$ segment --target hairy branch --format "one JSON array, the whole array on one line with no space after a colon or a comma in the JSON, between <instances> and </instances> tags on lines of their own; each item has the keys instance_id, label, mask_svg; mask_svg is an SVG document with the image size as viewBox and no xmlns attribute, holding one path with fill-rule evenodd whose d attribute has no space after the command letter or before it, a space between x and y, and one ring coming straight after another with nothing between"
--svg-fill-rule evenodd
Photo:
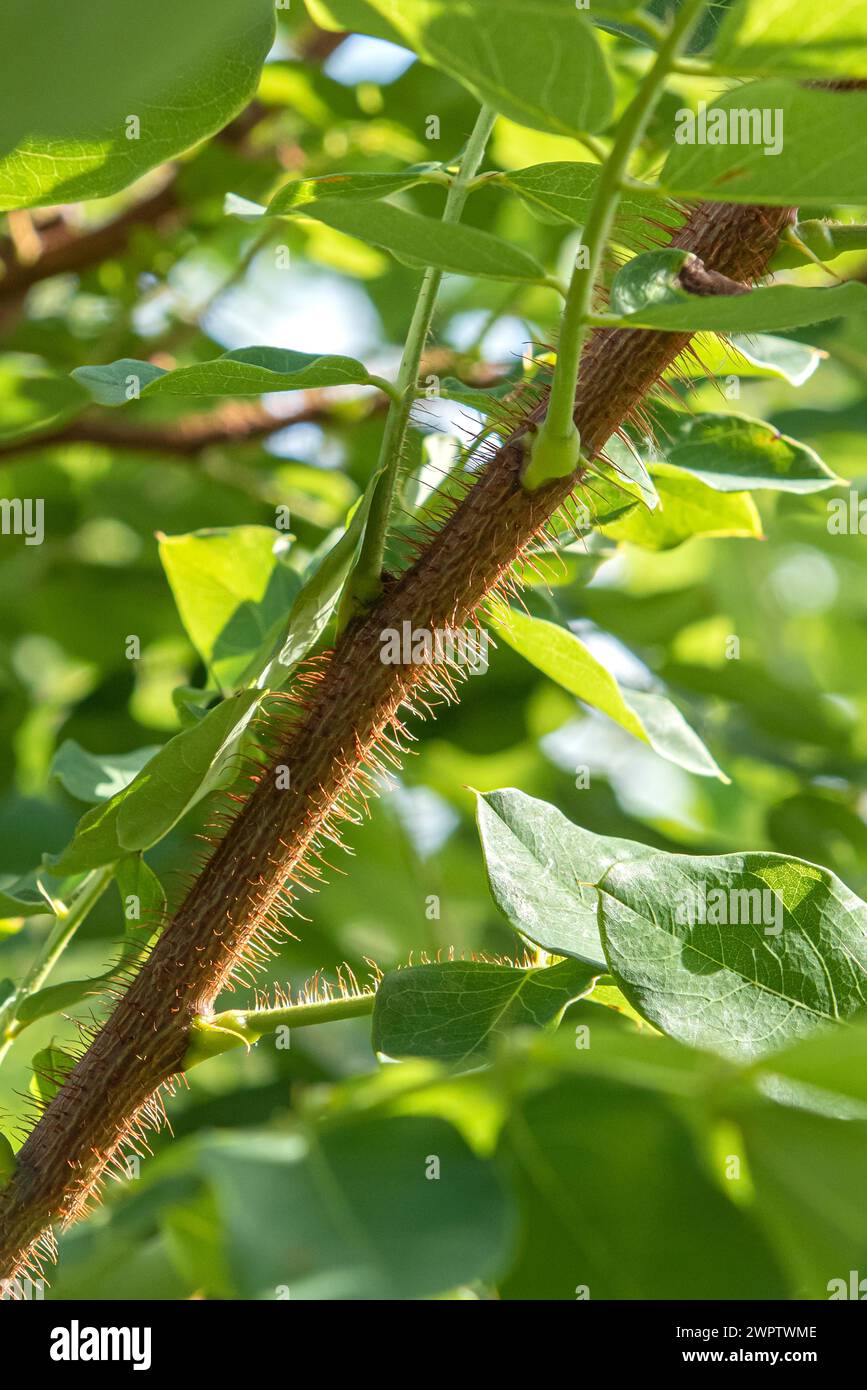
<instances>
[{"instance_id":1,"label":"hairy branch","mask_svg":"<svg viewBox=\"0 0 867 1390\"><path fill-rule=\"evenodd\" d=\"M379 746L390 728L401 732L401 709L416 713L426 685L442 692L449 673L417 665L391 666L380 661L382 631L407 622L434 632L471 622L481 603L509 574L512 566L574 489L574 479L559 479L529 494L522 488L523 433L545 413L543 401L488 463L470 491L410 569L389 584L376 606L347 626L294 723L284 732L276 761L291 766L291 790L281 790L266 772L194 883L148 960L20 1150L16 1173L0 1199L0 1277L22 1269L37 1238L51 1223L78 1215L132 1126L153 1115L155 1092L182 1069L194 1020L211 1014L215 1000L241 964L254 962L257 937L274 919L286 887L319 875L306 861L326 839L333 839L348 796L363 794L368 775L379 766ZM593 459L690 340L688 334L602 329L593 334L582 358L575 412L586 457ZM739 281L751 281L765 272L791 210L702 204L672 243L694 252L711 270Z\"/></svg>"}]
</instances>

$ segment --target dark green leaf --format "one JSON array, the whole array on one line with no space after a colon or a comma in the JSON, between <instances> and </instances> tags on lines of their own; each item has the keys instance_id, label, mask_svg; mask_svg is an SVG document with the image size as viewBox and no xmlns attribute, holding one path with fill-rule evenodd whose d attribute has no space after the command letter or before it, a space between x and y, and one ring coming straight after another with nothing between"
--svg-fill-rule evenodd
<instances>
[{"instance_id":1,"label":"dark green leaf","mask_svg":"<svg viewBox=\"0 0 867 1390\"><path fill-rule=\"evenodd\" d=\"M373 1048L390 1057L428 1057L460 1065L478 1063L500 1035L516 1027L543 1027L557 1023L566 1006L592 989L596 969L574 960L551 966L521 969L480 961L453 962L423 965L386 973L378 988L373 1019Z\"/></svg>"},{"instance_id":2,"label":"dark green leaf","mask_svg":"<svg viewBox=\"0 0 867 1390\"><path fill-rule=\"evenodd\" d=\"M659 853L632 862L615 864L600 881L600 930L610 969L629 1001L658 1028L682 1040L739 1058L752 1058L856 1013L867 1001L867 906L833 874L804 861L761 852L707 858Z\"/></svg>"},{"instance_id":3,"label":"dark green leaf","mask_svg":"<svg viewBox=\"0 0 867 1390\"><path fill-rule=\"evenodd\" d=\"M103 366L76 368L72 374L100 405L121 406L132 400L157 395L174 395L196 397L259 395L264 393L371 383L371 378L363 364L349 357L309 354L270 347L251 347L228 352L211 361L169 370L157 367L147 362L125 359ZM275 431L280 423L275 417Z\"/></svg>"}]
</instances>

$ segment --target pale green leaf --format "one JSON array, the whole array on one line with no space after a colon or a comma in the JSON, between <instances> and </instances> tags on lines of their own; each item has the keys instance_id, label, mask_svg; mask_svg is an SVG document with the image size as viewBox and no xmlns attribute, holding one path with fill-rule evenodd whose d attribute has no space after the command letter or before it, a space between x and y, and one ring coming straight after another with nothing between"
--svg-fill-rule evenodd
<instances>
[{"instance_id":1,"label":"pale green leaf","mask_svg":"<svg viewBox=\"0 0 867 1390\"><path fill-rule=\"evenodd\" d=\"M834 0L833 4L795 3L791 0L739 0L725 11L711 58L715 68L725 73L766 75L787 74L806 77L849 78L867 77L867 7L862 0Z\"/></svg>"},{"instance_id":2,"label":"pale green leaf","mask_svg":"<svg viewBox=\"0 0 867 1390\"><path fill-rule=\"evenodd\" d=\"M159 537L160 555L186 631L220 687L225 691L238 686L274 625L287 615L301 584L296 574L279 558L286 539L268 527L242 526Z\"/></svg>"},{"instance_id":3,"label":"pale green leaf","mask_svg":"<svg viewBox=\"0 0 867 1390\"><path fill-rule=\"evenodd\" d=\"M607 715L634 736L649 745L660 755L697 775L712 776L727 780L706 748L671 701L663 694L622 689L614 677L591 653L582 641L566 627L510 609L507 616L492 622L496 633L541 671L587 704Z\"/></svg>"}]
</instances>

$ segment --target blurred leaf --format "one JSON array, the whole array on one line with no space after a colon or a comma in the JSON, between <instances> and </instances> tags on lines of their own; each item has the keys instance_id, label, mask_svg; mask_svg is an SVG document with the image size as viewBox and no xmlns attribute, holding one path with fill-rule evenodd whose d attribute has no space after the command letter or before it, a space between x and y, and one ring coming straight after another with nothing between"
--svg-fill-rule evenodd
<instances>
[{"instance_id":1,"label":"blurred leaf","mask_svg":"<svg viewBox=\"0 0 867 1390\"><path fill-rule=\"evenodd\" d=\"M95 401L104 406L121 406L131 400L156 395L176 395L194 397L249 395L357 384L371 384L372 379L363 364L350 357L309 354L279 348L251 347L228 352L213 360L171 370L157 367L148 362L125 359L103 366L80 367L71 375L88 390ZM275 432L281 427L275 416Z\"/></svg>"},{"instance_id":2,"label":"blurred leaf","mask_svg":"<svg viewBox=\"0 0 867 1390\"><path fill-rule=\"evenodd\" d=\"M744 1137L747 1160L756 1195L755 1210L793 1272L793 1298L826 1299L843 1285L851 1298L850 1270L862 1268L867 1248L867 1209L863 1200L863 1176L867 1155L867 1122L834 1119L789 1106L739 1105L734 1113ZM863 1296L860 1288L853 1297Z\"/></svg>"},{"instance_id":3,"label":"blurred leaf","mask_svg":"<svg viewBox=\"0 0 867 1390\"><path fill-rule=\"evenodd\" d=\"M615 864L600 882L600 929L609 966L625 996L643 1015L674 1038L747 1060L855 1013L867 1003L867 906L828 871L799 860L761 852L708 858L659 853L631 863Z\"/></svg>"},{"instance_id":4,"label":"blurred leaf","mask_svg":"<svg viewBox=\"0 0 867 1390\"><path fill-rule=\"evenodd\" d=\"M518 968L481 961L456 961L415 966L385 974L377 990L373 1020L373 1047L388 1057L428 1057L462 1066L479 1062L501 1035L516 1027L544 1027L556 1024L568 1004L590 992L595 981L594 968L573 960L545 967Z\"/></svg>"},{"instance_id":5,"label":"blurred leaf","mask_svg":"<svg viewBox=\"0 0 867 1390\"><path fill-rule=\"evenodd\" d=\"M59 747L52 761L50 775L58 780L72 796L84 802L97 803L109 799L125 789L145 766L159 751L159 745L151 745L123 754L94 754L87 751L73 739L66 739Z\"/></svg>"},{"instance_id":6,"label":"blurred leaf","mask_svg":"<svg viewBox=\"0 0 867 1390\"><path fill-rule=\"evenodd\" d=\"M712 54L713 67L725 73L769 75L782 74L818 77L867 77L867 10L860 0L851 0L826 8L792 4L790 0L740 0L725 11Z\"/></svg>"},{"instance_id":7,"label":"blurred leaf","mask_svg":"<svg viewBox=\"0 0 867 1390\"><path fill-rule=\"evenodd\" d=\"M738 87L716 99L706 111L707 130L697 124L694 143L680 143L681 126L675 130L675 140L660 175L661 191L677 197L707 197L729 202L760 202L773 205L816 206L867 203L867 93L856 91L834 91L782 81L764 81ZM725 133L725 143L711 143L704 138L718 124ZM779 322L737 325L743 328L796 326ZM792 16L803 14L800 7Z\"/></svg>"},{"instance_id":8,"label":"blurred leaf","mask_svg":"<svg viewBox=\"0 0 867 1390\"><path fill-rule=\"evenodd\" d=\"M405 265L419 269L432 266L447 272L508 281L538 283L545 279L545 270L530 254L485 231L458 223L448 223L410 211L389 202L338 200L305 203L301 210L304 215L390 252Z\"/></svg>"},{"instance_id":9,"label":"blurred leaf","mask_svg":"<svg viewBox=\"0 0 867 1390\"><path fill-rule=\"evenodd\" d=\"M693 1299L783 1297L786 1287L773 1256L751 1216L729 1202L714 1182L684 1120L664 1097L604 1079L575 1075L515 1101L497 1156L521 1195L522 1229L517 1263L500 1288L505 1299ZM594 1052L595 1042L584 1052L575 1052L575 1070Z\"/></svg>"},{"instance_id":10,"label":"blurred leaf","mask_svg":"<svg viewBox=\"0 0 867 1390\"><path fill-rule=\"evenodd\" d=\"M351 30L390 40L415 50L424 61L440 67L465 85L474 95L515 121L535 129L568 135L605 128L611 117L614 98L604 55L590 25L576 8L556 0L536 0L531 10L520 0L374 0L306 0L313 19L325 28Z\"/></svg>"},{"instance_id":11,"label":"blurred leaf","mask_svg":"<svg viewBox=\"0 0 867 1390\"><path fill-rule=\"evenodd\" d=\"M600 969L607 968L598 932L596 883L614 861L651 853L647 846L599 836L571 823L557 808L517 790L509 788L477 796L477 819L490 890L496 904L518 932L550 953L566 955Z\"/></svg>"},{"instance_id":12,"label":"blurred leaf","mask_svg":"<svg viewBox=\"0 0 867 1390\"><path fill-rule=\"evenodd\" d=\"M0 49L17 57L7 71L0 140L0 210L54 204L105 196L129 185L148 170L187 149L227 124L251 99L274 34L273 0L186 0L182 6L159 0L144 8L129 0L93 0L59 10L34 42L32 9L26 0L9 0L0 19Z\"/></svg>"},{"instance_id":13,"label":"blurred leaf","mask_svg":"<svg viewBox=\"0 0 867 1390\"><path fill-rule=\"evenodd\" d=\"M565 627L509 609L507 618L492 623L497 634L541 671L583 701L602 712L665 758L700 776L711 776L727 780L709 752L674 705L663 694L622 689L614 677L591 653L582 641Z\"/></svg>"},{"instance_id":14,"label":"blurred leaf","mask_svg":"<svg viewBox=\"0 0 867 1390\"><path fill-rule=\"evenodd\" d=\"M40 359L31 355L10 353L0 357L0 440L4 445L51 428L58 427L77 414L88 402L87 393L67 376L54 372Z\"/></svg>"},{"instance_id":15,"label":"blurred leaf","mask_svg":"<svg viewBox=\"0 0 867 1390\"><path fill-rule=\"evenodd\" d=\"M31 1064L33 1071L29 1085L30 1092L43 1106L48 1104L64 1083L66 1077L75 1065L76 1058L68 1052L52 1043L34 1054Z\"/></svg>"},{"instance_id":16,"label":"blurred leaf","mask_svg":"<svg viewBox=\"0 0 867 1390\"><path fill-rule=\"evenodd\" d=\"M449 1292L454 1286L493 1276L508 1254L512 1223L508 1201L490 1164L475 1157L453 1126L433 1117L358 1118L353 1122L283 1135L253 1132L213 1139L204 1148L203 1165L212 1181L226 1235L229 1273L240 1297L274 1298L287 1288L292 1299L418 1299Z\"/></svg>"}]
</instances>

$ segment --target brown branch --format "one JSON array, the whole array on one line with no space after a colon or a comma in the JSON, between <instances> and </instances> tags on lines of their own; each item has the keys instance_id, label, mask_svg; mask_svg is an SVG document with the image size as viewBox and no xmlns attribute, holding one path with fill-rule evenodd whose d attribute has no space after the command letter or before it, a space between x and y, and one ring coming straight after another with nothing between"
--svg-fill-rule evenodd
<instances>
[{"instance_id":1,"label":"brown branch","mask_svg":"<svg viewBox=\"0 0 867 1390\"><path fill-rule=\"evenodd\" d=\"M308 861L325 838L332 838L347 797L364 791L366 771L379 766L378 748L388 727L401 728L399 712L419 701L431 668L384 665L380 659L382 631L406 622L433 632L466 624L571 492L575 480L560 480L528 495L520 485L523 445L517 434L493 456L466 497L409 570L391 583L377 606L345 631L308 696L299 721L285 733L275 761L292 767L291 790L280 790L267 772L201 872L149 958L20 1151L15 1176L0 1198L0 1275L11 1275L23 1266L35 1240L51 1223L77 1216L121 1144L159 1088L182 1069L191 1021L209 1010L240 964L251 961L258 935L273 918L286 885L317 876ZM603 329L593 335L583 360L576 402L576 418L586 453L593 458L689 342L688 334ZM744 282L764 273L790 210L702 204L674 240L721 274ZM448 673L437 668L433 683L448 683Z\"/></svg>"}]
</instances>

